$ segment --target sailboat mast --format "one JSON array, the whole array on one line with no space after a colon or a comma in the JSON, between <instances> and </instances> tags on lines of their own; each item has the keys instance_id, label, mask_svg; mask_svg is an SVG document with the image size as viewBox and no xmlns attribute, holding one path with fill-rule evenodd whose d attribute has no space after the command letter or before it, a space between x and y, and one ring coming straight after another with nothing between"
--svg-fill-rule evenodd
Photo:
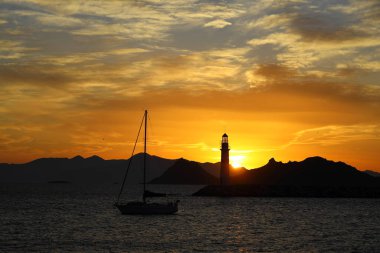
<instances>
[{"instance_id":1,"label":"sailboat mast","mask_svg":"<svg viewBox=\"0 0 380 253\"><path fill-rule=\"evenodd\" d=\"M146 151L147 133L147 110L145 110L145 119L144 136L144 153L143 170L143 200L145 203L145 199L146 183Z\"/></svg>"}]
</instances>

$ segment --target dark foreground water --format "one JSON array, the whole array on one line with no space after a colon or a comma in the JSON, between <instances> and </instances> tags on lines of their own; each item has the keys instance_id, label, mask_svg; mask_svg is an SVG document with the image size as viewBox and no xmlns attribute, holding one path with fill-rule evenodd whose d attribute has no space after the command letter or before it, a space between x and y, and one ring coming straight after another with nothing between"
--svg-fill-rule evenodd
<instances>
[{"instance_id":1,"label":"dark foreground water","mask_svg":"<svg viewBox=\"0 0 380 253\"><path fill-rule=\"evenodd\" d=\"M122 216L112 206L118 186L98 187L80 187L69 184L37 184L31 185L7 184L0 186L0 252L240 252L380 252L380 199L315 199L293 198L213 198L184 196L174 197L181 200L179 214L169 216ZM172 186L155 186L156 189L180 193L184 195L192 193L198 187ZM132 199L137 189L130 189L128 198Z\"/></svg>"}]
</instances>

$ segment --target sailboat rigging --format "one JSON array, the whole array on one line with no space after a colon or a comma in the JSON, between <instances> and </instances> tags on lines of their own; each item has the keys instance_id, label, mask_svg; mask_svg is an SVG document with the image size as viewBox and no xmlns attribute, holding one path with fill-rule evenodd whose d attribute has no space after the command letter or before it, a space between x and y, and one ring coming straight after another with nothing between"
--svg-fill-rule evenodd
<instances>
[{"instance_id":1,"label":"sailboat rigging","mask_svg":"<svg viewBox=\"0 0 380 253\"><path fill-rule=\"evenodd\" d=\"M146 166L147 154L146 150L147 138L147 128L148 112L149 111L145 110L142 122L141 122L137 137L134 146L131 157L129 160L128 166L125 174L123 180L116 202L113 206L117 207L122 214L139 214L143 215L150 214L175 214L178 210L178 200L174 202L160 203L147 202L147 196L150 192L146 190ZM129 169L130 168L133 156L143 123L144 123L144 138L143 173L143 192L142 201L136 201L125 203L120 203L120 197L123 191Z\"/></svg>"}]
</instances>

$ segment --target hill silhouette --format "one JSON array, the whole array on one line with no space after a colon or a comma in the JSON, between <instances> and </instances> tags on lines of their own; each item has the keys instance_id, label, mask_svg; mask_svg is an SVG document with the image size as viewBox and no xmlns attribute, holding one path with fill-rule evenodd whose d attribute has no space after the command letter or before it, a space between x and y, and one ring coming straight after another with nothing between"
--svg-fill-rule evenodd
<instances>
[{"instance_id":1,"label":"hill silhouette","mask_svg":"<svg viewBox=\"0 0 380 253\"><path fill-rule=\"evenodd\" d=\"M105 160L98 156L93 156L86 158L80 156L76 156L70 159L68 158L42 158L23 164L0 164L0 182L35 183L39 183L61 181L69 182L79 184L106 184L119 183L122 179L130 159L110 160ZM148 162L147 179L150 180L159 176L176 161L155 156L148 155ZM127 179L127 183L132 184L142 183L142 169L143 153L133 155L133 161Z\"/></svg>"},{"instance_id":2,"label":"hill silhouette","mask_svg":"<svg viewBox=\"0 0 380 253\"><path fill-rule=\"evenodd\" d=\"M363 171L363 172L375 177L380 177L380 173L378 172L373 171L369 170L367 170Z\"/></svg>"},{"instance_id":3,"label":"hill silhouette","mask_svg":"<svg viewBox=\"0 0 380 253\"><path fill-rule=\"evenodd\" d=\"M350 197L354 196L361 197L367 197L380 196L380 177L371 176L369 172L362 172L353 167L342 162L333 162L320 157L311 157L299 162L290 162L286 163L278 162L272 158L266 165L250 171L244 168L230 169L231 181L232 185L222 190L218 188L220 168L220 163L200 163L184 159L172 160L148 155L147 182L166 184L204 184L213 185L201 190L200 195L225 196L287 196L322 197L341 196ZM0 164L0 183L9 182L27 183L68 182L78 184L120 184L130 159L110 160L105 160L98 156L93 156L86 158L76 156L72 158L42 158L23 164ZM135 154L127 179L127 184L136 184L142 182L142 169L143 153Z\"/></svg>"},{"instance_id":4,"label":"hill silhouette","mask_svg":"<svg viewBox=\"0 0 380 253\"><path fill-rule=\"evenodd\" d=\"M152 180L150 183L155 184L199 184L203 185L212 184L218 184L218 179L214 176L205 171L202 167L200 163L180 158L159 177Z\"/></svg>"},{"instance_id":5,"label":"hill silhouette","mask_svg":"<svg viewBox=\"0 0 380 253\"><path fill-rule=\"evenodd\" d=\"M292 162L284 163L275 161L272 157L266 165L253 170L249 170L237 176L231 177L231 185L226 186L214 185L210 185L205 187L193 195L200 196L260 196L283 197L380 197L380 178L374 177L360 171L353 167L342 162L334 162L318 156L307 158L300 162Z\"/></svg>"},{"instance_id":6,"label":"hill silhouette","mask_svg":"<svg viewBox=\"0 0 380 253\"><path fill-rule=\"evenodd\" d=\"M272 157L267 164L257 169L246 171L246 173L231 178L231 184L251 184L274 185L287 185L320 186L379 186L379 180L365 173L360 171L353 167L342 162L334 162L321 157L315 156L317 157L310 157L300 162L290 162L286 163L278 162Z\"/></svg>"},{"instance_id":7,"label":"hill silhouette","mask_svg":"<svg viewBox=\"0 0 380 253\"><path fill-rule=\"evenodd\" d=\"M220 162L215 163L207 162L205 163L200 163L201 166L206 172L215 177L218 178L220 177Z\"/></svg>"},{"instance_id":8,"label":"hill silhouette","mask_svg":"<svg viewBox=\"0 0 380 253\"><path fill-rule=\"evenodd\" d=\"M86 158L79 155L72 158L40 158L24 164L14 164L0 163L0 183L29 183L62 182L80 184L105 184L120 183L122 179L130 159L106 160L98 156L93 156ZM160 176L177 161L147 154L147 167L147 180L148 182ZM127 179L127 184L137 184L142 182L143 172L142 168L143 160L143 152L133 156L133 161ZM206 178L210 175L219 178L220 163L201 163L193 162L198 164L193 168L201 168L207 174ZM211 181L191 180L186 184L199 184L199 182L207 182L201 184L207 184Z\"/></svg>"}]
</instances>

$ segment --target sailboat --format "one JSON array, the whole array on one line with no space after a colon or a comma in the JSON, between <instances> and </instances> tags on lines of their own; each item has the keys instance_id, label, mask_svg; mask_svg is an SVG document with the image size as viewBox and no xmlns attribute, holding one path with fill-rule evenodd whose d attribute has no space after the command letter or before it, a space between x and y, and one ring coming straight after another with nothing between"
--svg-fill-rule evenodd
<instances>
[{"instance_id":1,"label":"sailboat","mask_svg":"<svg viewBox=\"0 0 380 253\"><path fill-rule=\"evenodd\" d=\"M179 200L173 202L161 203L147 202L147 195L149 195L149 191L146 190L146 162L147 154L146 150L147 136L147 128L148 112L149 111L145 110L143 119L140 125L139 131L136 140L128 166L118 195L116 203L114 205L122 214L133 215L142 215L165 214L175 214L178 210L178 206ZM136 146L140 133L144 121L144 142L143 165L143 192L142 201L136 201L125 203L120 203L120 197L123 191L126 179L131 163Z\"/></svg>"}]
</instances>

